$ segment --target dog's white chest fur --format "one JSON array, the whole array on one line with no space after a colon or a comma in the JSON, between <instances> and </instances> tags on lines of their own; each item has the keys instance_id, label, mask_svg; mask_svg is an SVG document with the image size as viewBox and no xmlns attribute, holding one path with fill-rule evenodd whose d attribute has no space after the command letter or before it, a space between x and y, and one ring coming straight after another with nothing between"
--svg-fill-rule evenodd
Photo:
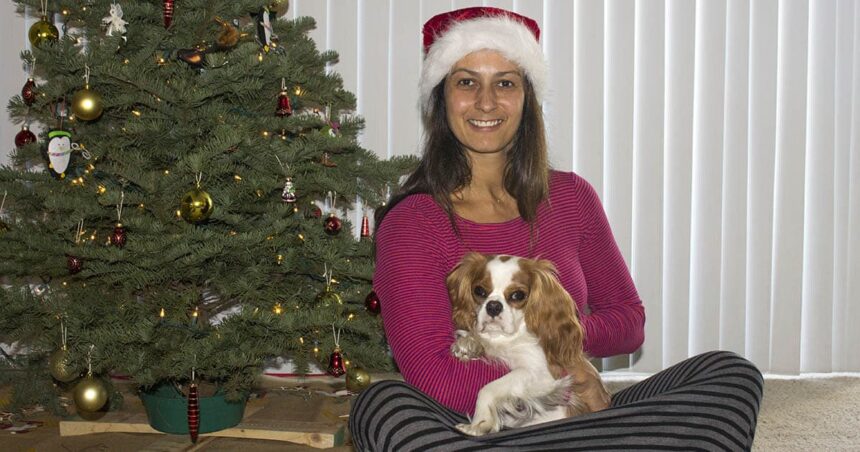
<instances>
[{"instance_id":1,"label":"dog's white chest fur","mask_svg":"<svg viewBox=\"0 0 860 452\"><path fill-rule=\"evenodd\" d=\"M486 357L496 359L505 363L510 369L523 377L508 380L509 385L503 388L513 406L498 406L497 411L510 413L500 417L501 426L509 428L533 425L560 419L567 417L567 408L563 401L568 397L569 379L556 380L550 372L546 358L538 338L527 331L523 324L514 337L495 338L491 340L482 340Z\"/></svg>"}]
</instances>

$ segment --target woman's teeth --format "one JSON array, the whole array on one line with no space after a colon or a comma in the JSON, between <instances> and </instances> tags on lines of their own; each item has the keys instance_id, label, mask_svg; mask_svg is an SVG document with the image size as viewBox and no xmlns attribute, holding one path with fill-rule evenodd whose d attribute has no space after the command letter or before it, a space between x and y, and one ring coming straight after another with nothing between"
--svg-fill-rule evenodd
<instances>
[{"instance_id":1,"label":"woman's teeth","mask_svg":"<svg viewBox=\"0 0 860 452\"><path fill-rule=\"evenodd\" d=\"M492 127L497 125L501 123L503 121L499 119L499 120L484 121L478 120L469 120L469 123L478 127Z\"/></svg>"}]
</instances>

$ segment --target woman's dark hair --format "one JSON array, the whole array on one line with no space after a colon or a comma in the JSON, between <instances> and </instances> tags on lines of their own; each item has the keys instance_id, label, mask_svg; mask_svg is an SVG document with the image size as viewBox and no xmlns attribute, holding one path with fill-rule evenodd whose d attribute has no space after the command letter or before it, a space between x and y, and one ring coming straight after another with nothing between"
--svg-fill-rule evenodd
<instances>
[{"instance_id":1,"label":"woman's dark hair","mask_svg":"<svg viewBox=\"0 0 860 452\"><path fill-rule=\"evenodd\" d=\"M457 231L450 194L465 187L471 182L471 169L466 153L449 126L444 93L446 80L444 78L431 92L429 110L424 112L425 137L422 157L416 169L393 196L385 207L376 210L375 223L377 231L388 211L409 195L423 193L431 195L448 215L453 227ZM542 111L530 81L524 77L524 101L522 118L507 159L504 177L505 190L516 200L520 216L532 226L536 219L538 206L548 196L549 163Z\"/></svg>"}]
</instances>

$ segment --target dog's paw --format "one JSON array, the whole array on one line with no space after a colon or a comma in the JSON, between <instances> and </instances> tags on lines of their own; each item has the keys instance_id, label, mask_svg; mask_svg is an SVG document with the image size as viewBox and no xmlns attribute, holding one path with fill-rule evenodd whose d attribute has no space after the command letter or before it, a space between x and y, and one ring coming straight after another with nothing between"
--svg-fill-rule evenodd
<instances>
[{"instance_id":1,"label":"dog's paw","mask_svg":"<svg viewBox=\"0 0 860 452\"><path fill-rule=\"evenodd\" d=\"M457 330L457 338L451 346L451 354L463 362L480 358L483 354L483 347L479 340L469 333L462 330Z\"/></svg>"},{"instance_id":2,"label":"dog's paw","mask_svg":"<svg viewBox=\"0 0 860 452\"><path fill-rule=\"evenodd\" d=\"M461 432L467 435L474 436L482 436L490 432L492 428L489 422L480 422L476 424L467 424L463 423L455 425L455 428Z\"/></svg>"}]
</instances>

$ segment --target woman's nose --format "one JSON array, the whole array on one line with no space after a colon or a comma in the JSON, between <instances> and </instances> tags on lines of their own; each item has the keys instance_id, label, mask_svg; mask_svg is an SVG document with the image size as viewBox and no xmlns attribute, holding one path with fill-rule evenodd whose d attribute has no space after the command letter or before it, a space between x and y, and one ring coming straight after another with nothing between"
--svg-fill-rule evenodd
<instances>
[{"instance_id":1,"label":"woman's nose","mask_svg":"<svg viewBox=\"0 0 860 452\"><path fill-rule=\"evenodd\" d=\"M478 90L476 102L476 108L481 111L487 112L491 111L495 109L497 105L496 99L496 95L494 91L491 86L484 85Z\"/></svg>"}]
</instances>

